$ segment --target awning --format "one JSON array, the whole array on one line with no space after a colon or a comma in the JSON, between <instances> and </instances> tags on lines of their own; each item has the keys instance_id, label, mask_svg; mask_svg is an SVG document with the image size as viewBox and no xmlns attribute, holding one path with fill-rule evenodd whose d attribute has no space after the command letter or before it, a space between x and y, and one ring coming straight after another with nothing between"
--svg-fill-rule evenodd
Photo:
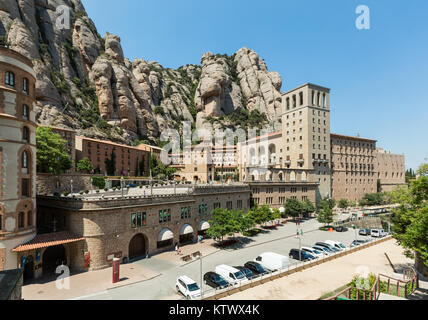
<instances>
[{"instance_id":1,"label":"awning","mask_svg":"<svg viewBox=\"0 0 428 320\"><path fill-rule=\"evenodd\" d=\"M180 230L180 235L185 235L193 233L194 231L191 225L187 224L183 226L182 227Z\"/></svg>"},{"instance_id":2,"label":"awning","mask_svg":"<svg viewBox=\"0 0 428 320\"><path fill-rule=\"evenodd\" d=\"M81 241L86 239L85 238L77 236L67 231L62 231L64 232L51 233L38 235L32 240L24 244L19 246L12 250L12 252L21 252L50 247L60 245Z\"/></svg>"},{"instance_id":3,"label":"awning","mask_svg":"<svg viewBox=\"0 0 428 320\"><path fill-rule=\"evenodd\" d=\"M204 231L210 229L210 225L207 221L203 220L202 220L199 225L199 231Z\"/></svg>"},{"instance_id":4,"label":"awning","mask_svg":"<svg viewBox=\"0 0 428 320\"><path fill-rule=\"evenodd\" d=\"M172 239L174 238L174 236L170 229L166 228L159 233L158 238L158 242L160 242Z\"/></svg>"}]
</instances>

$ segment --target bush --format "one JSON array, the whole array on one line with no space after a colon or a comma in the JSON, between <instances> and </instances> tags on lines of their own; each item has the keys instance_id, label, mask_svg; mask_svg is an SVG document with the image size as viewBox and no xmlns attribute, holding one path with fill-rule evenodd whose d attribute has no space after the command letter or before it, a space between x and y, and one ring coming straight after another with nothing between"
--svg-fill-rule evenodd
<instances>
[{"instance_id":1,"label":"bush","mask_svg":"<svg viewBox=\"0 0 428 320\"><path fill-rule=\"evenodd\" d=\"M61 194L65 197L67 197L69 194L69 192L65 191Z\"/></svg>"},{"instance_id":2,"label":"bush","mask_svg":"<svg viewBox=\"0 0 428 320\"><path fill-rule=\"evenodd\" d=\"M85 190L84 192L85 194L89 194L89 190Z\"/></svg>"},{"instance_id":3,"label":"bush","mask_svg":"<svg viewBox=\"0 0 428 320\"><path fill-rule=\"evenodd\" d=\"M95 176L97 177L92 177L92 185L100 189L106 188L105 187L105 177L101 176Z\"/></svg>"},{"instance_id":4,"label":"bush","mask_svg":"<svg viewBox=\"0 0 428 320\"><path fill-rule=\"evenodd\" d=\"M79 194L82 195L84 194L84 191L80 191Z\"/></svg>"},{"instance_id":5,"label":"bush","mask_svg":"<svg viewBox=\"0 0 428 320\"><path fill-rule=\"evenodd\" d=\"M110 190L108 188L104 188L104 191L107 192Z\"/></svg>"}]
</instances>

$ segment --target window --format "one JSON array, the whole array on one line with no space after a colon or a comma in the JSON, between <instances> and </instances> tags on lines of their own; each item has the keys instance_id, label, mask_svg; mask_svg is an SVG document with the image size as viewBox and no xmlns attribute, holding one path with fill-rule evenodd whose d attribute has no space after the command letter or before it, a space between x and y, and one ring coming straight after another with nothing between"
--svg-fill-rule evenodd
<instances>
[{"instance_id":1,"label":"window","mask_svg":"<svg viewBox=\"0 0 428 320\"><path fill-rule=\"evenodd\" d=\"M181 219L187 219L191 218L191 207L182 207L181 210Z\"/></svg>"},{"instance_id":2,"label":"window","mask_svg":"<svg viewBox=\"0 0 428 320\"><path fill-rule=\"evenodd\" d=\"M170 209L166 209L164 210L159 210L159 223L167 222L171 221L171 211Z\"/></svg>"},{"instance_id":3,"label":"window","mask_svg":"<svg viewBox=\"0 0 428 320\"><path fill-rule=\"evenodd\" d=\"M18 216L18 228L23 228L25 227L24 223L24 219L25 215L23 212L20 212Z\"/></svg>"},{"instance_id":4,"label":"window","mask_svg":"<svg viewBox=\"0 0 428 320\"><path fill-rule=\"evenodd\" d=\"M199 205L199 214L206 214L208 211L208 205L206 204L201 204L203 205Z\"/></svg>"},{"instance_id":5,"label":"window","mask_svg":"<svg viewBox=\"0 0 428 320\"><path fill-rule=\"evenodd\" d=\"M23 92L26 92L24 93L29 94L28 84L28 80L27 78L23 78Z\"/></svg>"},{"instance_id":6,"label":"window","mask_svg":"<svg viewBox=\"0 0 428 320\"><path fill-rule=\"evenodd\" d=\"M29 117L29 109L27 105L23 105L23 107L22 114L23 118L28 119Z\"/></svg>"},{"instance_id":7,"label":"window","mask_svg":"<svg viewBox=\"0 0 428 320\"><path fill-rule=\"evenodd\" d=\"M217 202L218 203L214 203L214 209L221 208L221 203Z\"/></svg>"},{"instance_id":8,"label":"window","mask_svg":"<svg viewBox=\"0 0 428 320\"><path fill-rule=\"evenodd\" d=\"M28 142L29 140L29 131L28 127L23 127L23 140Z\"/></svg>"},{"instance_id":9,"label":"window","mask_svg":"<svg viewBox=\"0 0 428 320\"><path fill-rule=\"evenodd\" d=\"M26 151L24 151L22 155L22 161L21 166L22 164L22 169L28 169L28 155Z\"/></svg>"},{"instance_id":10,"label":"window","mask_svg":"<svg viewBox=\"0 0 428 320\"><path fill-rule=\"evenodd\" d=\"M29 179L27 179L23 178L21 181L21 195L24 197L30 197L30 190L29 192L30 184Z\"/></svg>"},{"instance_id":11,"label":"window","mask_svg":"<svg viewBox=\"0 0 428 320\"><path fill-rule=\"evenodd\" d=\"M3 226L3 215L0 214L0 232L2 230Z\"/></svg>"},{"instance_id":12,"label":"window","mask_svg":"<svg viewBox=\"0 0 428 320\"><path fill-rule=\"evenodd\" d=\"M231 201L227 201L226 203L226 207L228 210L232 210L233 208L233 202Z\"/></svg>"},{"instance_id":13,"label":"window","mask_svg":"<svg viewBox=\"0 0 428 320\"><path fill-rule=\"evenodd\" d=\"M5 83L6 85L14 87L15 85L15 77L14 73L10 72L6 72L5 77Z\"/></svg>"},{"instance_id":14,"label":"window","mask_svg":"<svg viewBox=\"0 0 428 320\"><path fill-rule=\"evenodd\" d=\"M242 209L243 205L242 200L237 200L237 207L238 209Z\"/></svg>"}]
</instances>

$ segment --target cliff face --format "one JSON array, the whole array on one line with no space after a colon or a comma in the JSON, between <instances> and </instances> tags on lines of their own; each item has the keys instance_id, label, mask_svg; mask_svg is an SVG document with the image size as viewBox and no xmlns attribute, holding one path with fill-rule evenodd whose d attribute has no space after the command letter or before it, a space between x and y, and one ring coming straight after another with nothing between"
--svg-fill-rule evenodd
<instances>
[{"instance_id":1,"label":"cliff face","mask_svg":"<svg viewBox=\"0 0 428 320\"><path fill-rule=\"evenodd\" d=\"M265 62L253 51L244 47L232 56L204 53L200 65L186 65L175 70L162 67L159 63L137 59L131 62L124 57L120 38L108 33L102 38L79 0L0 0L0 36L15 50L32 59L37 75L36 91L37 105L36 110L38 123L45 125L63 125L76 130L83 135L128 143L138 139L155 142L164 128L180 128L181 121L191 121L196 128L209 126L206 119L228 115L241 109L256 110L266 114L268 121L276 122L280 113L282 79L278 73L268 71ZM59 29L56 22L58 17L56 10L59 5L67 5L71 10L71 24L69 29Z\"/></svg>"}]
</instances>

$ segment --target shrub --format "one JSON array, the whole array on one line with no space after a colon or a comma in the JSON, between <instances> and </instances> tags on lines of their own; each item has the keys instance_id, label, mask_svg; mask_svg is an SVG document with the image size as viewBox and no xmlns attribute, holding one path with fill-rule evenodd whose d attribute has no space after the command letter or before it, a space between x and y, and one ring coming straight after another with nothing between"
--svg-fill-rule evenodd
<instances>
[{"instance_id":1,"label":"shrub","mask_svg":"<svg viewBox=\"0 0 428 320\"><path fill-rule=\"evenodd\" d=\"M61 194L65 197L67 197L69 194L69 192L65 191Z\"/></svg>"},{"instance_id":2,"label":"shrub","mask_svg":"<svg viewBox=\"0 0 428 320\"><path fill-rule=\"evenodd\" d=\"M108 192L109 189L108 188L104 188L104 191L107 192Z\"/></svg>"}]
</instances>

